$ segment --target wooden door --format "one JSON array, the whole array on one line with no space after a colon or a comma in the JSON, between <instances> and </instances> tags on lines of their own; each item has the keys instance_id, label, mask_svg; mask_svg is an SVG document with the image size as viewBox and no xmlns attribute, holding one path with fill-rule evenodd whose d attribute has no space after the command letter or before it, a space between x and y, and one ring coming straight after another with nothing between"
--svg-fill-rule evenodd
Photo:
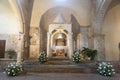
<instances>
[{"instance_id":1,"label":"wooden door","mask_svg":"<svg viewBox=\"0 0 120 80\"><path fill-rule=\"evenodd\" d=\"M6 41L4 40L0 40L0 58L4 58L5 50L5 45Z\"/></svg>"}]
</instances>

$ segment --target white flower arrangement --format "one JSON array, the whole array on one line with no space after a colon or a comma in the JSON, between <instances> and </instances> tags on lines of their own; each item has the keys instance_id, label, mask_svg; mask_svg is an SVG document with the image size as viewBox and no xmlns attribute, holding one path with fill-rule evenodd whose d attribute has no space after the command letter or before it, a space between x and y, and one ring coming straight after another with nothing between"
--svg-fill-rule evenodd
<instances>
[{"instance_id":1,"label":"white flower arrangement","mask_svg":"<svg viewBox=\"0 0 120 80\"><path fill-rule=\"evenodd\" d=\"M38 59L40 63L45 63L48 59L46 54L44 53L46 52L42 52L39 57Z\"/></svg>"},{"instance_id":2,"label":"white flower arrangement","mask_svg":"<svg viewBox=\"0 0 120 80\"><path fill-rule=\"evenodd\" d=\"M73 62L78 63L80 63L82 61L80 55L81 54L73 54L72 58L73 56Z\"/></svg>"},{"instance_id":3,"label":"white flower arrangement","mask_svg":"<svg viewBox=\"0 0 120 80\"><path fill-rule=\"evenodd\" d=\"M98 68L97 71L98 71L100 75L107 76L111 76L115 74L115 69L114 69L112 64L106 62L102 62L98 64Z\"/></svg>"},{"instance_id":4,"label":"white flower arrangement","mask_svg":"<svg viewBox=\"0 0 120 80\"><path fill-rule=\"evenodd\" d=\"M5 70L7 75L10 76L14 76L18 75L18 72L19 74L22 70L22 66L17 64L18 63L12 62L14 63L10 63Z\"/></svg>"}]
</instances>

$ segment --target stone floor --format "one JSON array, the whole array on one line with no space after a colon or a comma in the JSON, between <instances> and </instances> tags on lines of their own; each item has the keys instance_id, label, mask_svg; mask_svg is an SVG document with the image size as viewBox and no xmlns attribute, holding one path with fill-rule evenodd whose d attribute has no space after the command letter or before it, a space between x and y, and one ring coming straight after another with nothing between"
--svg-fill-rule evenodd
<instances>
[{"instance_id":1,"label":"stone floor","mask_svg":"<svg viewBox=\"0 0 120 80\"><path fill-rule=\"evenodd\" d=\"M120 80L120 74L116 74L115 76L111 77L106 77L96 74L84 74L78 73L80 74L76 73L42 73L38 74L30 73L32 74L20 75L15 77L11 77L5 76L7 75L3 72L0 72L0 80Z\"/></svg>"}]
</instances>

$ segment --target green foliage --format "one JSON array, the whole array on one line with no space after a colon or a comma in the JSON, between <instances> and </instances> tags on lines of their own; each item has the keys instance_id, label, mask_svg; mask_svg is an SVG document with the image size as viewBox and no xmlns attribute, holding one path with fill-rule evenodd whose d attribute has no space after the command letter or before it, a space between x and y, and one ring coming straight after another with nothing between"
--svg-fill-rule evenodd
<instances>
[{"instance_id":1,"label":"green foliage","mask_svg":"<svg viewBox=\"0 0 120 80\"><path fill-rule=\"evenodd\" d=\"M40 63L44 63L48 60L47 56L44 52L42 53L41 53L38 59Z\"/></svg>"},{"instance_id":2,"label":"green foliage","mask_svg":"<svg viewBox=\"0 0 120 80\"><path fill-rule=\"evenodd\" d=\"M107 76L111 76L115 74L115 69L113 69L113 65L109 64L111 63L102 62L98 64L98 69L97 70L100 75Z\"/></svg>"},{"instance_id":3,"label":"green foliage","mask_svg":"<svg viewBox=\"0 0 120 80\"><path fill-rule=\"evenodd\" d=\"M83 47L83 48L82 52L87 55L87 56L91 58L92 61L94 58L97 54L97 50L93 50L88 48Z\"/></svg>"},{"instance_id":4,"label":"green foliage","mask_svg":"<svg viewBox=\"0 0 120 80\"><path fill-rule=\"evenodd\" d=\"M10 49L5 52L5 53L9 55L14 55L15 53L16 52L12 49Z\"/></svg>"},{"instance_id":5,"label":"green foliage","mask_svg":"<svg viewBox=\"0 0 120 80\"><path fill-rule=\"evenodd\" d=\"M81 59L80 54L73 54L72 58L73 56L73 62L78 63L82 62L81 61Z\"/></svg>"},{"instance_id":6,"label":"green foliage","mask_svg":"<svg viewBox=\"0 0 120 80\"><path fill-rule=\"evenodd\" d=\"M11 63L7 66L6 70L5 70L7 75L10 76L14 76L18 75L18 72L19 74L22 70L22 66L17 64L18 63Z\"/></svg>"}]
</instances>

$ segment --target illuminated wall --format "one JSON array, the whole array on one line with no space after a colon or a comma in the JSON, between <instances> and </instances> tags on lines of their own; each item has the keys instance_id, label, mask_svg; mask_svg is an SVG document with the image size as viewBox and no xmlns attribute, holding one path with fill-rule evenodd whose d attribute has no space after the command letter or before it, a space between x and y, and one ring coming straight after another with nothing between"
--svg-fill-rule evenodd
<instances>
[{"instance_id":1,"label":"illuminated wall","mask_svg":"<svg viewBox=\"0 0 120 80\"><path fill-rule=\"evenodd\" d=\"M105 34L105 47L106 53L105 51L106 55L106 60L110 61L111 60L116 60L114 61L119 60L119 55L120 51L119 53L118 43L120 42L120 4L116 6L109 10L107 14L106 15L103 27L103 34Z\"/></svg>"}]
</instances>

